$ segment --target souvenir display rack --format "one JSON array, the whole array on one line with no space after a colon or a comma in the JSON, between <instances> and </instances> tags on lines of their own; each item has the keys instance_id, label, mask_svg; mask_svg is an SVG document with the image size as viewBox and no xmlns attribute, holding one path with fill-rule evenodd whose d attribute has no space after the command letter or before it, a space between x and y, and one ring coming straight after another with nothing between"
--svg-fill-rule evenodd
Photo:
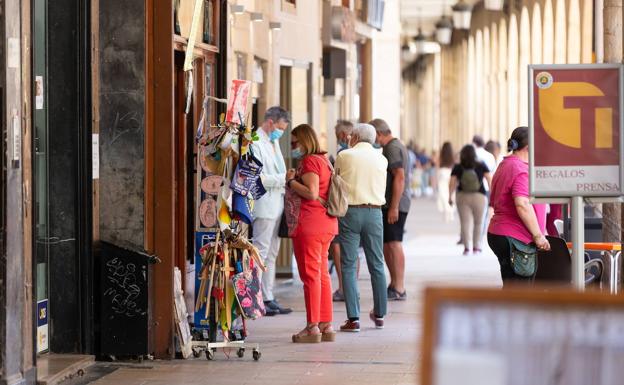
<instances>
[{"instance_id":1,"label":"souvenir display rack","mask_svg":"<svg viewBox=\"0 0 624 385\"><path fill-rule=\"evenodd\" d=\"M259 360L261 356L260 345L246 343L246 320L257 318L265 314L260 285L260 270L266 270L257 249L247 238L249 226L253 219L252 215L254 201L266 193L259 178L262 165L253 155L250 144L258 138L255 131L245 124L244 116L247 109L250 82L234 80L231 88L227 114L221 117L218 124L209 125L205 123L208 98L204 103L204 109L197 132L197 192L195 245L196 273L194 328L192 346L194 356L199 357L203 351L209 361L213 359L218 348L235 348L238 357L243 357L246 350L252 350L254 360ZM223 341L218 341L222 335Z\"/></svg>"}]
</instances>

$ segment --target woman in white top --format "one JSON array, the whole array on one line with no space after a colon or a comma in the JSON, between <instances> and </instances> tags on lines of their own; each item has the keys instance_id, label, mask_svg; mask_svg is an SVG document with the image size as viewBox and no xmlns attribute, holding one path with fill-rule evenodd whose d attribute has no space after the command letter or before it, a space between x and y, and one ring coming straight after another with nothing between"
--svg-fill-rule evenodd
<instances>
[{"instance_id":1,"label":"woman in white top","mask_svg":"<svg viewBox=\"0 0 624 385\"><path fill-rule=\"evenodd\" d=\"M437 185L438 195L437 200L438 210L442 212L444 217L445 222L450 222L454 220L455 209L449 204L449 190L448 188L450 180L452 167L453 167L455 162L453 149L450 142L445 142L441 149L439 157L439 168L437 172Z\"/></svg>"}]
</instances>

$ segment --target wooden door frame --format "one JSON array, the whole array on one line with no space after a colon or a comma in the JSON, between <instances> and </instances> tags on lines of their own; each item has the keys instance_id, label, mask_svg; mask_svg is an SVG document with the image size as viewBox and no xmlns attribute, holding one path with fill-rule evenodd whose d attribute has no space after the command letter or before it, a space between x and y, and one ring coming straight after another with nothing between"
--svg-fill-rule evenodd
<instances>
[{"instance_id":1,"label":"wooden door frame","mask_svg":"<svg viewBox=\"0 0 624 385\"><path fill-rule=\"evenodd\" d=\"M145 143L145 250L159 258L160 262L151 266L149 280L149 306L150 312L149 349L157 359L171 359L175 357L174 344L175 327L173 309L173 272L176 262L176 153L174 76L175 78L174 50L182 41L174 34L173 1L145 0L146 10L146 93L145 104L146 118ZM227 23L223 22L227 14L224 0L218 0L216 12L217 21L216 32L217 46L200 43L196 49L204 53L201 56L214 58L215 52L226 45ZM225 93L225 86L221 84L217 74L225 75L226 63L226 55L222 51L214 61L215 67L215 90L221 98ZM172 44L162 44L168 41ZM198 103L196 99L196 112Z\"/></svg>"},{"instance_id":2,"label":"wooden door frame","mask_svg":"<svg viewBox=\"0 0 624 385\"><path fill-rule=\"evenodd\" d=\"M161 44L168 41L172 42L173 31L173 2L169 1L146 0L146 81L145 192L145 249L159 258L160 262L152 266L149 279L149 287L150 329L149 333L150 349L156 358L172 359L175 355L174 346L173 284L173 274L175 253L174 244L175 193L174 106L174 53L171 44Z\"/></svg>"}]
</instances>

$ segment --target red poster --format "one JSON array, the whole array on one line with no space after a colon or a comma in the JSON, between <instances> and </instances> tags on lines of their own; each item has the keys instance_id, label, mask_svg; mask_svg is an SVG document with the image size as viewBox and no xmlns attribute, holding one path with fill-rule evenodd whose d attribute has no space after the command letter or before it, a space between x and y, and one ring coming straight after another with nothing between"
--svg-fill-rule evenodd
<instances>
[{"instance_id":1,"label":"red poster","mask_svg":"<svg viewBox=\"0 0 624 385\"><path fill-rule=\"evenodd\" d=\"M532 99L532 117L531 126L533 137L531 168L532 192L538 196L615 196L620 195L621 112L620 107L621 70L619 66L602 66L596 65L584 66L572 65L566 66L556 65L554 66L533 66L531 83Z\"/></svg>"},{"instance_id":2,"label":"red poster","mask_svg":"<svg viewBox=\"0 0 624 385\"><path fill-rule=\"evenodd\" d=\"M249 97L251 89L251 82L243 80L233 80L231 85L228 102L226 118L226 122L241 124L241 116L244 121L246 116Z\"/></svg>"}]
</instances>

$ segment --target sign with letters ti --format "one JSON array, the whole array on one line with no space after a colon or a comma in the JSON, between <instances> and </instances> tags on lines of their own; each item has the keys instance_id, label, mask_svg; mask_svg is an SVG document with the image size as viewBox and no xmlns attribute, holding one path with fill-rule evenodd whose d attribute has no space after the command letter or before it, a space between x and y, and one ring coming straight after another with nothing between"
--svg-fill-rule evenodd
<instances>
[{"instance_id":1,"label":"sign with letters ti","mask_svg":"<svg viewBox=\"0 0 624 385\"><path fill-rule=\"evenodd\" d=\"M623 65L595 64L591 65L535 65L529 67L530 87L530 188L532 197L616 197L622 195L623 146L622 123Z\"/></svg>"}]
</instances>

